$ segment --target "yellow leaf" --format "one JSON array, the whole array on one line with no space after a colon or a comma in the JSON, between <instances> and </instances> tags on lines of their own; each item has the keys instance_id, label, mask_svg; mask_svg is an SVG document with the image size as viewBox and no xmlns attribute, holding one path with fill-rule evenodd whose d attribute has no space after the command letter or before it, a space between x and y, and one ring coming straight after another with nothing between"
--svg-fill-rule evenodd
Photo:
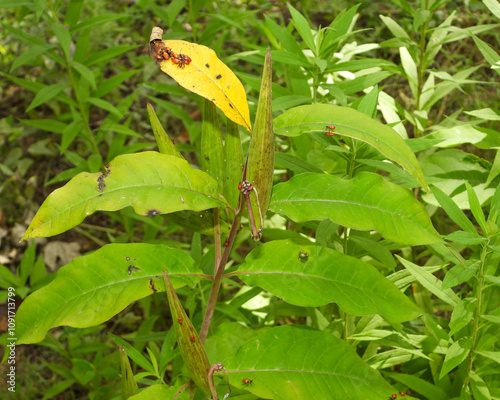
<instances>
[{"instance_id":1,"label":"yellow leaf","mask_svg":"<svg viewBox=\"0 0 500 400\"><path fill-rule=\"evenodd\" d=\"M242 84L233 72L221 61L217 57L213 50L205 46L179 40L159 40L158 35L153 36L154 32L162 31L158 28L154 28L150 45L150 53L160 66L162 71L169 75L185 88L211 101L230 119L237 124L241 125L251 133L251 127L248 104L245 91ZM172 57L168 60L163 59L159 60L156 56L160 53L164 46L170 48L174 53L187 55L191 59L191 63L181 66L172 62Z\"/></svg>"}]
</instances>

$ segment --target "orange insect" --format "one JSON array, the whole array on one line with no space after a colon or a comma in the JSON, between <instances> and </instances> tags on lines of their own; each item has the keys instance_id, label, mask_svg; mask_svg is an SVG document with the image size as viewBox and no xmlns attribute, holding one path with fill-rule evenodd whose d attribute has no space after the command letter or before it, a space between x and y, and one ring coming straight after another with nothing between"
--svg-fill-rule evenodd
<instances>
[{"instance_id":1,"label":"orange insect","mask_svg":"<svg viewBox=\"0 0 500 400\"><path fill-rule=\"evenodd\" d=\"M179 324L182 325L183 320L182 322L182 318L179 317L178 320Z\"/></svg>"},{"instance_id":2,"label":"orange insect","mask_svg":"<svg viewBox=\"0 0 500 400\"><path fill-rule=\"evenodd\" d=\"M254 380L246 379L246 378L242 380L242 383L246 385L248 385L252 383L253 381Z\"/></svg>"},{"instance_id":3,"label":"orange insect","mask_svg":"<svg viewBox=\"0 0 500 400\"><path fill-rule=\"evenodd\" d=\"M334 130L335 130L335 126L331 125L329 125L325 127L329 130L331 130L326 132L325 131L325 135L330 136L334 136L335 134L334 132L330 132Z\"/></svg>"},{"instance_id":4,"label":"orange insect","mask_svg":"<svg viewBox=\"0 0 500 400\"><path fill-rule=\"evenodd\" d=\"M185 68L185 65L189 65L191 62L192 61L190 57L186 55L182 54L177 55L178 54L172 53L176 55L175 56L176 57L172 56L172 61L173 63L178 65L179 68Z\"/></svg>"},{"instance_id":5,"label":"orange insect","mask_svg":"<svg viewBox=\"0 0 500 400\"><path fill-rule=\"evenodd\" d=\"M190 339L192 342L195 342L195 337L193 336L191 336Z\"/></svg>"}]
</instances>

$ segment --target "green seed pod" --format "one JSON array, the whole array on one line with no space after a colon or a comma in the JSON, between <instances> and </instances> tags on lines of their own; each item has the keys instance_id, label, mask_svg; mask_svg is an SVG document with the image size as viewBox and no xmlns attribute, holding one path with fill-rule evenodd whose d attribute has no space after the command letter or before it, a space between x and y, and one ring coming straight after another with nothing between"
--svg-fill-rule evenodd
<instances>
[{"instance_id":1,"label":"green seed pod","mask_svg":"<svg viewBox=\"0 0 500 400\"><path fill-rule=\"evenodd\" d=\"M209 372L211 367L203 345L200 340L198 334L195 329L184 310L177 296L166 271L164 271L164 278L166 291L173 320L175 332L181 355L188 370L191 378L200 390L201 390L207 395L211 394L209 379Z\"/></svg>"},{"instance_id":2,"label":"green seed pod","mask_svg":"<svg viewBox=\"0 0 500 400\"><path fill-rule=\"evenodd\" d=\"M176 156L180 158L184 158L172 141L168 136L161 124L152 106L148 102L147 108L151 124L160 153L168 155Z\"/></svg>"},{"instance_id":3,"label":"green seed pod","mask_svg":"<svg viewBox=\"0 0 500 400\"><path fill-rule=\"evenodd\" d=\"M201 164L202 170L206 172L218 182L219 193L223 194L223 147L221 133L215 105L211 102L205 99L203 101L203 120L201 138Z\"/></svg>"},{"instance_id":4,"label":"green seed pod","mask_svg":"<svg viewBox=\"0 0 500 400\"><path fill-rule=\"evenodd\" d=\"M122 345L119 349L120 355L120 359L121 375L122 377L121 382L122 398L126 399L138 393L139 392L137 384L134 377L126 351Z\"/></svg>"},{"instance_id":5,"label":"green seed pod","mask_svg":"<svg viewBox=\"0 0 500 400\"><path fill-rule=\"evenodd\" d=\"M226 126L226 132L224 148L224 196L232 207L236 209L238 201L239 195L238 185L241 181L242 175L243 159L241 143L239 132L237 124L228 119Z\"/></svg>"},{"instance_id":6,"label":"green seed pod","mask_svg":"<svg viewBox=\"0 0 500 400\"><path fill-rule=\"evenodd\" d=\"M255 241L259 239L262 228L262 221L267 211L271 196L273 180L274 164L274 138L272 112L272 76L271 55L269 49L265 58L264 68L253 134L250 145L247 172L247 179L254 189L250 193L253 215L257 232L253 232Z\"/></svg>"}]
</instances>

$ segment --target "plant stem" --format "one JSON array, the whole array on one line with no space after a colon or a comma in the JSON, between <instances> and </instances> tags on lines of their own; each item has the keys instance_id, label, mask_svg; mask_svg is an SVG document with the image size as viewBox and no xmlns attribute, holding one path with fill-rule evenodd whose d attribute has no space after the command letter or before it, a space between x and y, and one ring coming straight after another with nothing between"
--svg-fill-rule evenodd
<instances>
[{"instance_id":1,"label":"plant stem","mask_svg":"<svg viewBox=\"0 0 500 400\"><path fill-rule=\"evenodd\" d=\"M240 194L238 205L238 210L232 223L228 239L228 246L225 247L223 254L218 265L216 265L215 274L210 293L206 310L199 337L202 344L204 344L208 334L208 332L215 309L216 304L222 281L224 269L230 254L233 243L240 223L241 215L244 209L241 205L242 201L242 195Z\"/></svg>"},{"instance_id":2,"label":"plant stem","mask_svg":"<svg viewBox=\"0 0 500 400\"><path fill-rule=\"evenodd\" d=\"M479 328L479 319L481 314L482 302L482 295L484 280L484 267L486 262L486 258L488 253L489 240L483 247L481 255L481 261L478 273L477 298L477 306L475 312L472 335L472 344L471 349L469 355L469 361L463 386L463 389L465 389L469 383L470 377L470 372L473 367L474 355L475 347L476 347Z\"/></svg>"}]
</instances>

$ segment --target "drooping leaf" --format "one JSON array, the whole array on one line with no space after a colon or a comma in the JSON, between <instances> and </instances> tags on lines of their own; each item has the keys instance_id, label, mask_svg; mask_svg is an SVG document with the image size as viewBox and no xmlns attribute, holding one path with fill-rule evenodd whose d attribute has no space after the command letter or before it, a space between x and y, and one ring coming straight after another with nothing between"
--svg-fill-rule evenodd
<instances>
[{"instance_id":1,"label":"drooping leaf","mask_svg":"<svg viewBox=\"0 0 500 400\"><path fill-rule=\"evenodd\" d=\"M153 106L149 103L147 103L147 108L150 121L160 153L162 154L175 156L183 159L183 157L164 129L159 120L154 110Z\"/></svg>"},{"instance_id":2,"label":"drooping leaf","mask_svg":"<svg viewBox=\"0 0 500 400\"><path fill-rule=\"evenodd\" d=\"M371 368L362 361L351 346L329 333L295 326L280 326L272 329L243 344L235 356L224 361L231 385L244 389L264 399L284 400L297 399L365 399L376 400L388 398L395 391L380 375L377 371ZM253 382L247 385L241 381L248 378Z\"/></svg>"},{"instance_id":3,"label":"drooping leaf","mask_svg":"<svg viewBox=\"0 0 500 400\"><path fill-rule=\"evenodd\" d=\"M364 142L375 148L389 159L399 164L415 177L425 190L429 191L420 166L414 154L400 135L391 128L355 110L350 108L324 104L313 104L294 108L285 112L274 120L274 130L276 134L293 137L308 132L315 132L319 135L324 135L325 127L329 125L334 125L336 134L347 136Z\"/></svg>"},{"instance_id":4,"label":"drooping leaf","mask_svg":"<svg viewBox=\"0 0 500 400\"><path fill-rule=\"evenodd\" d=\"M381 176L370 173L361 173L349 181L331 175L321 174L306 173L295 176L287 182L278 184L274 188L269 209L274 212L285 215L297 222L301 222L328 218L334 222L358 230L377 230L385 237L398 243L417 245L443 242L439 235L434 228L424 206L416 200L412 193L406 189L386 181Z\"/></svg>"},{"instance_id":5,"label":"drooping leaf","mask_svg":"<svg viewBox=\"0 0 500 400\"><path fill-rule=\"evenodd\" d=\"M48 330L54 327L64 325L75 327L85 327L94 326L108 320L133 302L157 291L166 290L161 275L163 269L168 270L176 287L197 282L200 278L192 260L185 252L162 245L140 244L110 244L93 253L77 258L59 270L55 279L46 286L30 295L21 305L17 313L17 333L18 344L39 342L44 338Z\"/></svg>"},{"instance_id":6,"label":"drooping leaf","mask_svg":"<svg viewBox=\"0 0 500 400\"><path fill-rule=\"evenodd\" d=\"M129 398L128 400L140 400L163 399L173 399L178 391L178 387L168 387L163 384L158 384L147 387L139 393ZM190 399L188 390L184 390L175 400L186 400Z\"/></svg>"},{"instance_id":7,"label":"drooping leaf","mask_svg":"<svg viewBox=\"0 0 500 400\"><path fill-rule=\"evenodd\" d=\"M131 205L138 214L151 216L183 210L199 211L224 205L223 198L219 197L216 181L203 172L192 168L187 161L174 156L168 156L154 152L143 152L143 153L124 155L118 157L109 164L105 173L82 173L73 178L68 184L50 194L38 211L25 234L23 239L56 235L80 223L87 216L96 211L115 211Z\"/></svg>"},{"instance_id":8,"label":"drooping leaf","mask_svg":"<svg viewBox=\"0 0 500 400\"><path fill-rule=\"evenodd\" d=\"M356 258L344 255L334 250L309 243L290 239L269 242L257 247L247 256L245 260L232 275L236 275L248 285L261 287L291 304L307 307L315 307L335 302L349 314L358 315L380 314L392 322L403 322L417 317L421 313L395 285L378 272L376 268Z\"/></svg>"},{"instance_id":9,"label":"drooping leaf","mask_svg":"<svg viewBox=\"0 0 500 400\"><path fill-rule=\"evenodd\" d=\"M160 48L169 47L174 53L188 55L192 61L181 69L178 64L174 64L171 59L159 62L162 71L169 75L185 88L211 101L229 118L236 123L241 125L250 132L252 131L249 115L249 110L245 91L242 84L230 68L217 58L216 53L208 47L180 40L170 40L160 41L162 33L160 28L153 28L150 54L154 58Z\"/></svg>"}]
</instances>

